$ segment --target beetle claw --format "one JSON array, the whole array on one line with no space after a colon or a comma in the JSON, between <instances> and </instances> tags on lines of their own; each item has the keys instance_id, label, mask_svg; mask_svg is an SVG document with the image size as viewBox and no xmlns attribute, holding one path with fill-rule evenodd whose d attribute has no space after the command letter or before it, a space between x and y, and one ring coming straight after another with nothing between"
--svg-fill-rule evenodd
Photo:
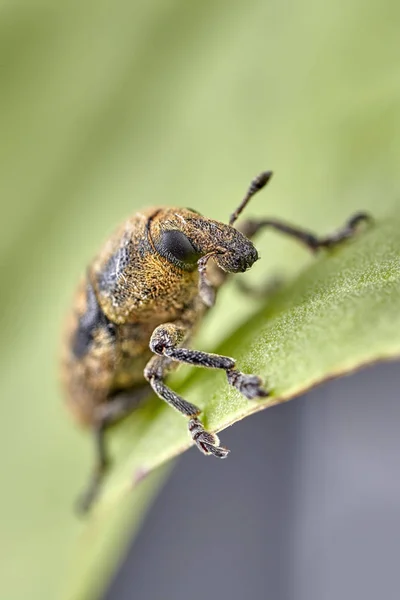
<instances>
[{"instance_id":1,"label":"beetle claw","mask_svg":"<svg viewBox=\"0 0 400 600\"><path fill-rule=\"evenodd\" d=\"M261 378L255 375L248 375L236 370L232 369L226 372L229 384L239 390L247 399L251 400L268 396L269 392L263 387Z\"/></svg>"},{"instance_id":2,"label":"beetle claw","mask_svg":"<svg viewBox=\"0 0 400 600\"><path fill-rule=\"evenodd\" d=\"M206 455L212 455L221 459L226 458L230 451L226 448L219 445L219 439L217 435L206 431L198 418L191 418L188 425L189 431L193 440L201 452Z\"/></svg>"}]
</instances>

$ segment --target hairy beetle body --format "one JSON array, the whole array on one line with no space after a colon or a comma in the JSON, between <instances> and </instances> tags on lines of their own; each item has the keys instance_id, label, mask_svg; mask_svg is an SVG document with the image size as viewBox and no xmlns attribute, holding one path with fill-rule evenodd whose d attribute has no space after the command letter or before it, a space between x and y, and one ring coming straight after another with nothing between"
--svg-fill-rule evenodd
<instances>
[{"instance_id":1,"label":"hairy beetle body","mask_svg":"<svg viewBox=\"0 0 400 600\"><path fill-rule=\"evenodd\" d=\"M193 441L204 454L224 459L229 451L220 445L216 435L205 430L199 418L201 410L175 393L165 382L168 373L182 363L225 371L228 383L250 400L268 395L259 377L242 373L236 369L234 359L190 349L189 342L208 309L214 304L216 292L230 273L245 272L259 257L251 238L261 229L269 227L293 237L314 251L333 246L351 236L359 222L369 218L363 213L357 214L331 236L320 238L308 231L274 220L245 221L238 229L232 226L252 196L268 183L271 173L266 171L252 182L243 201L231 216L229 225L204 217L192 209L161 207L150 208L131 217L109 238L88 268L79 285L67 323L62 354L62 379L68 406L78 422L92 428L96 438L97 458L92 479L80 505L81 510L87 510L97 495L100 483L109 463L104 440L104 432L107 427L130 412L152 390L161 398L188 418L188 431Z\"/></svg>"},{"instance_id":2,"label":"hairy beetle body","mask_svg":"<svg viewBox=\"0 0 400 600\"><path fill-rule=\"evenodd\" d=\"M155 251L149 239L149 221L163 210L155 208L135 215L124 223L107 242L87 270L86 276L79 285L68 320L63 350L62 369L63 380L68 405L77 421L85 425L92 425L96 418L95 408L105 402L118 391L142 386L146 383L144 369L152 354L148 344L155 327L165 322L174 321L184 313L188 328L192 333L207 308L198 298L198 284L199 274L197 270L184 270L170 262ZM183 209L171 209L178 214Z\"/></svg>"}]
</instances>

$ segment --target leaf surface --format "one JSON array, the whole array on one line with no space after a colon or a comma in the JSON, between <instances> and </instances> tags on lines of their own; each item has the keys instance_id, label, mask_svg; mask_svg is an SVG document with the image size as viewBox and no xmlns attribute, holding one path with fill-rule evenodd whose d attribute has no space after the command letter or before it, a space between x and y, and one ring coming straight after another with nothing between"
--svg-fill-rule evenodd
<instances>
[{"instance_id":1,"label":"leaf surface","mask_svg":"<svg viewBox=\"0 0 400 600\"><path fill-rule=\"evenodd\" d=\"M194 345L233 355L242 369L260 373L275 392L268 403L294 395L337 371L345 372L369 361L398 356L397 263L399 222L395 207L400 188L400 63L398 59L400 4L394 0L324 3L314 0L287 5L279 0L134 1L130 0L50 2L1 0L0 5L0 194L2 209L0 223L1 323L0 404L2 487L0 498L0 597L9 600L87 600L98 598L120 559L131 534L139 526L164 475L157 469L131 493L133 482L189 445L184 419L156 399L109 435L115 465L97 510L87 522L81 523L73 515L72 505L86 479L93 460L91 439L74 428L64 409L58 381L58 358L62 323L78 279L104 239L129 215L149 205L191 206L205 215L225 222L242 197L249 180L264 168L275 171L270 185L252 201L245 214L278 217L323 234L342 224L353 211L370 210L377 225L330 255L322 254L315 260L293 242L271 234L256 240L262 258L245 277L257 286L271 275L285 276L287 288L265 305L241 296L232 281L223 291ZM202 408L209 428L220 428L263 406L247 402L227 386L222 373L182 369L170 383Z\"/></svg>"},{"instance_id":2,"label":"leaf surface","mask_svg":"<svg viewBox=\"0 0 400 600\"><path fill-rule=\"evenodd\" d=\"M324 380L348 373L375 361L393 359L400 356L400 217L397 212L392 217L375 223L355 238L328 252L322 252L316 261L283 289L261 305L254 315L220 345L217 352L236 357L240 370L261 375L273 392L270 397L256 401L248 401L228 385L223 373L199 369L177 385L180 393L203 409L203 419L209 430L218 431L258 411L294 397ZM118 461L92 517L93 521L89 528L107 519L109 515L132 489L141 487L143 478L171 458L190 447L185 419L156 398L136 413L114 433L120 444ZM230 454L227 460L234 460L234 454Z\"/></svg>"}]
</instances>

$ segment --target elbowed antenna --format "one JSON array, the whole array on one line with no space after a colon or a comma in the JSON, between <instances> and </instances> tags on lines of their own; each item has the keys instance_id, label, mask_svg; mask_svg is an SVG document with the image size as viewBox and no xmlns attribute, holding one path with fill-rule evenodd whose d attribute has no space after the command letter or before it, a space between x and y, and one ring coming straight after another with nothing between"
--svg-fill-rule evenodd
<instances>
[{"instance_id":1,"label":"elbowed antenna","mask_svg":"<svg viewBox=\"0 0 400 600\"><path fill-rule=\"evenodd\" d=\"M229 225L232 226L244 209L252 197L266 185L272 176L273 172L271 171L264 171L255 178L251 183L246 194L241 203L238 207L231 215L229 221Z\"/></svg>"}]
</instances>

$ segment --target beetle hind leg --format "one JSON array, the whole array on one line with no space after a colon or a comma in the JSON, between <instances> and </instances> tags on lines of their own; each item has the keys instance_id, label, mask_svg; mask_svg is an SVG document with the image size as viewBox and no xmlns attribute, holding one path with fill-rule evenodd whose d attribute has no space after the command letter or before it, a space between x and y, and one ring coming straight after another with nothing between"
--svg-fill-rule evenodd
<instances>
[{"instance_id":1,"label":"beetle hind leg","mask_svg":"<svg viewBox=\"0 0 400 600\"><path fill-rule=\"evenodd\" d=\"M76 506L77 514L85 514L89 511L100 492L103 481L109 469L111 462L107 450L105 436L109 427L125 417L138 407L139 403L149 395L151 391L147 384L145 387L136 389L129 392L120 393L97 407L95 417L95 421L93 427L93 433L95 444L95 464L86 489L78 499Z\"/></svg>"},{"instance_id":2,"label":"beetle hind leg","mask_svg":"<svg viewBox=\"0 0 400 600\"><path fill-rule=\"evenodd\" d=\"M93 428L93 433L95 441L96 462L90 477L89 482L85 490L78 498L76 505L76 510L78 514L86 514L90 509L93 503L96 499L98 495L104 478L108 470L110 463L106 450L105 437L106 423L98 423Z\"/></svg>"}]
</instances>

